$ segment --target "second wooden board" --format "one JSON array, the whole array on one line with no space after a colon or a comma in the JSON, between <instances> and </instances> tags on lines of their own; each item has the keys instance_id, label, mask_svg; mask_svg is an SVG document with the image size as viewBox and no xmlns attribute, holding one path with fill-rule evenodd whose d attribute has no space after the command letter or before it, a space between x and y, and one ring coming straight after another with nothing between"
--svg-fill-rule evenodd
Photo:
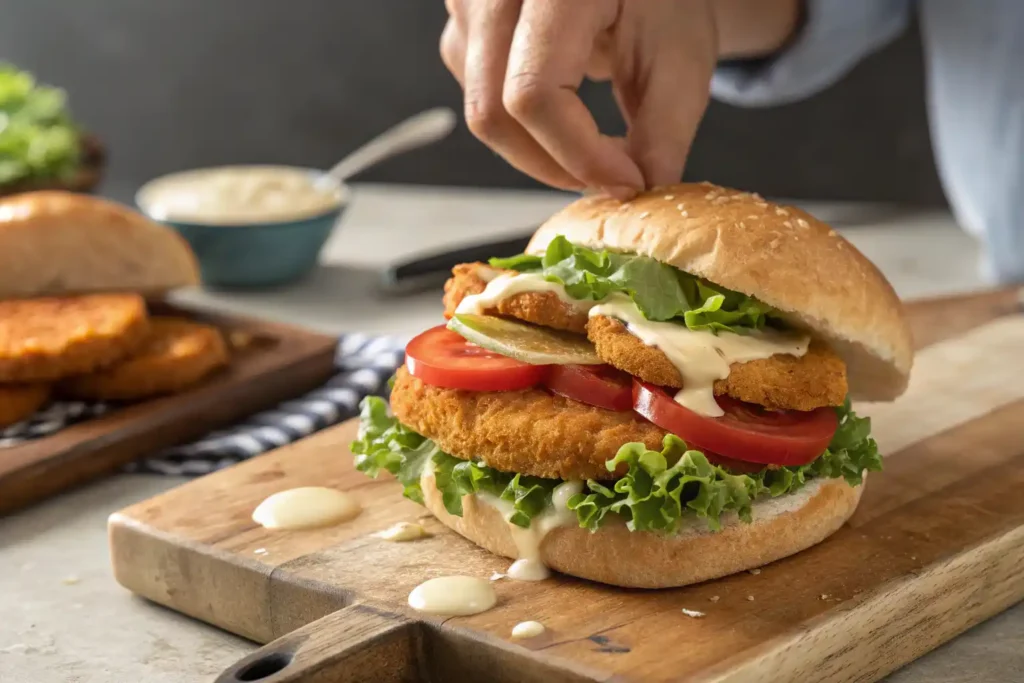
<instances>
[{"instance_id":1,"label":"second wooden board","mask_svg":"<svg viewBox=\"0 0 1024 683\"><path fill-rule=\"evenodd\" d=\"M101 416L66 427L55 434L0 449L0 515L107 473L141 456L169 446L189 442L215 429L301 394L324 382L333 373L336 338L280 324L232 316L208 314L154 303L152 312L187 317L214 325L222 331L231 349L231 364L195 387L182 393L115 408Z\"/></svg>"}]
</instances>

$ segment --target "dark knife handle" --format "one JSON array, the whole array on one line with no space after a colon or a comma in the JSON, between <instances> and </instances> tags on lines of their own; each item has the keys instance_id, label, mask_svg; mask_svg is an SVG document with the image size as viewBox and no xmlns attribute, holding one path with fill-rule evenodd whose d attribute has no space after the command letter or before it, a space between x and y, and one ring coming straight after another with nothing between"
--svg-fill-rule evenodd
<instances>
[{"instance_id":1,"label":"dark knife handle","mask_svg":"<svg viewBox=\"0 0 1024 683\"><path fill-rule=\"evenodd\" d=\"M509 239L457 248L426 255L390 267L384 272L383 283L384 290L391 293L410 293L438 287L447 280L453 267L461 263L486 262L490 257L512 256L524 252L532 236L531 234Z\"/></svg>"}]
</instances>

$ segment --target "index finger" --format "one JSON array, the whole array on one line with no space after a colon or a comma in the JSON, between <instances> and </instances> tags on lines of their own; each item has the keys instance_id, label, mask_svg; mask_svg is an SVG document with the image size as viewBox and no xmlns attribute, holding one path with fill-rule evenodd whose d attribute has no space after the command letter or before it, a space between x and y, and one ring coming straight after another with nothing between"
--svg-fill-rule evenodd
<instances>
[{"instance_id":1,"label":"index finger","mask_svg":"<svg viewBox=\"0 0 1024 683\"><path fill-rule=\"evenodd\" d=\"M503 102L506 109L563 168L588 186L617 190L615 194L644 189L644 178L639 168L623 149L601 133L592 115L575 92L583 80L596 37L614 21L614 4L590 0L586 3L554 3L543 0L525 0L513 38L503 93Z\"/></svg>"}]
</instances>

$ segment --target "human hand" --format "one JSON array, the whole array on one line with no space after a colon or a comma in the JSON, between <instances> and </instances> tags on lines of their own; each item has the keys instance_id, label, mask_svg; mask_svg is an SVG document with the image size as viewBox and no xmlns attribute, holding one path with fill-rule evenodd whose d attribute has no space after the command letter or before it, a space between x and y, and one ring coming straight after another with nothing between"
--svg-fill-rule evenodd
<instances>
[{"instance_id":1,"label":"human hand","mask_svg":"<svg viewBox=\"0 0 1024 683\"><path fill-rule=\"evenodd\" d=\"M709 97L709 85L719 52L712 0L445 0L450 16L441 39L442 58L465 92L465 118L471 131L513 166L547 184L565 189L597 188L624 199L647 187L678 181ZM625 139L602 136L591 114L575 92L585 77L595 80L609 80L629 130Z\"/></svg>"}]
</instances>

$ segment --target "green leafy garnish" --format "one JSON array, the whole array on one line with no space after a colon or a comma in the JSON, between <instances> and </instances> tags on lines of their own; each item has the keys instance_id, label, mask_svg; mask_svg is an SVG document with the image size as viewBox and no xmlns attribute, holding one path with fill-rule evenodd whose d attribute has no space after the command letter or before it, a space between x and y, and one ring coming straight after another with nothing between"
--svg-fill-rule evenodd
<instances>
[{"instance_id":1,"label":"green leafy garnish","mask_svg":"<svg viewBox=\"0 0 1024 683\"><path fill-rule=\"evenodd\" d=\"M0 185L35 179L63 179L72 175L78 167L81 151L79 131L71 119L66 106L66 95L62 90L37 84L31 74L6 64L0 64Z\"/></svg>"},{"instance_id":2,"label":"green leafy garnish","mask_svg":"<svg viewBox=\"0 0 1024 683\"><path fill-rule=\"evenodd\" d=\"M610 519L622 518L630 530L674 533L689 515L704 519L710 528L719 530L723 513L735 512L742 521L751 522L752 501L761 496L779 496L794 492L814 478L843 478L852 486L861 484L864 470L877 471L883 468L875 441L869 437L870 419L856 417L848 403L837 409L840 425L826 452L807 465L766 469L752 474L738 474L710 463L701 451L690 449L678 436L666 435L660 451L649 450L641 443L624 444L606 466L610 473L626 464L626 473L613 483L588 480L584 491L570 498L567 506L575 512L580 526L595 531ZM357 440L351 446L357 469L375 477L382 469L395 474L404 487L403 495L421 504L423 500L419 480L426 463L431 461L436 482L448 513L461 516L463 495L481 493L496 497L511 504L509 521L525 528L551 504L553 490L563 481L501 472L476 462L459 459L444 453L431 441L404 426L388 414L387 403L380 397L367 397L362 404L361 426Z\"/></svg>"},{"instance_id":3,"label":"green leafy garnish","mask_svg":"<svg viewBox=\"0 0 1024 683\"><path fill-rule=\"evenodd\" d=\"M614 293L627 294L648 320L677 322L695 330L727 331L740 333L762 328L769 322L778 320L778 311L754 298L716 286L648 257L594 250L572 244L562 236L556 236L549 244L543 256L525 255L491 259L490 264L494 267L542 274L546 280L564 285L567 295L580 300L601 300Z\"/></svg>"}]
</instances>

